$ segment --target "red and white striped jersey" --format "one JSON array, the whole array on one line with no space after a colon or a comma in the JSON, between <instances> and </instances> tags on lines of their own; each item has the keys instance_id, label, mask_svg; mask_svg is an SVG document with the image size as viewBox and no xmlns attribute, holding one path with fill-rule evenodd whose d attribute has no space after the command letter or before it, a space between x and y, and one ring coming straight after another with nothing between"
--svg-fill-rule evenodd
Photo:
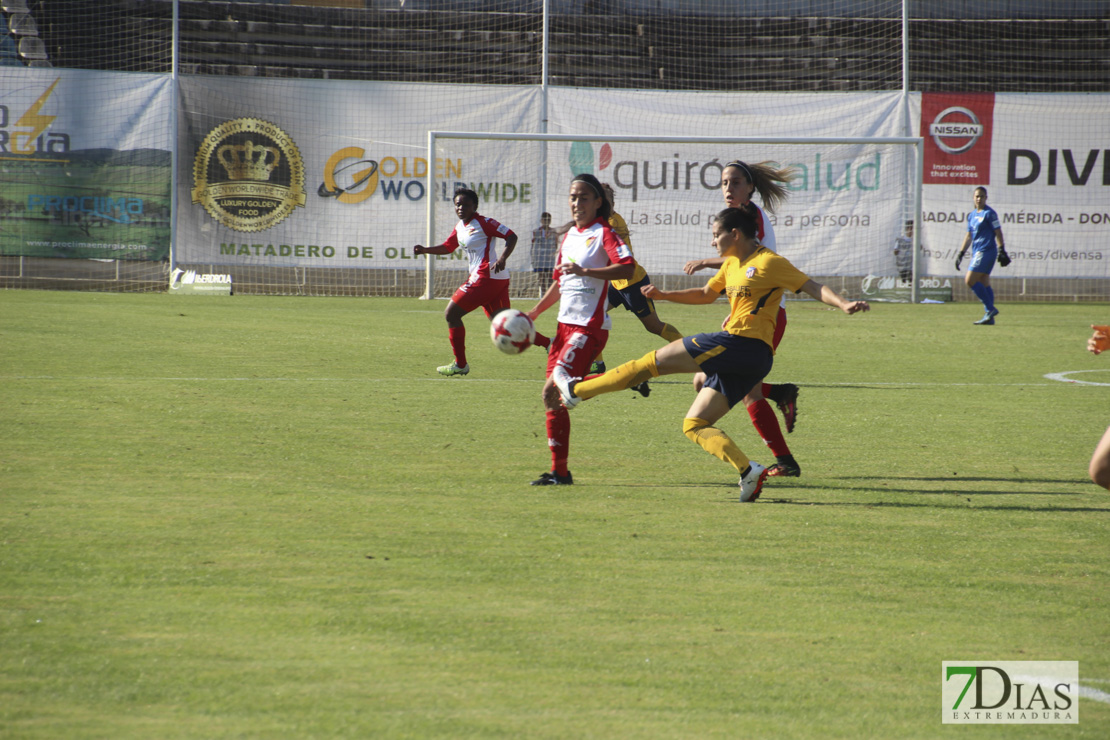
<instances>
[{"instance_id":1,"label":"red and white striped jersey","mask_svg":"<svg viewBox=\"0 0 1110 740\"><path fill-rule=\"evenodd\" d=\"M749 204L755 209L758 216L758 226L757 235L762 245L774 252L777 252L777 248L776 239L773 227L770 220L758 206L753 201Z\"/></svg>"},{"instance_id":2,"label":"red and white striped jersey","mask_svg":"<svg viewBox=\"0 0 1110 740\"><path fill-rule=\"evenodd\" d=\"M606 221L598 218L584 229L572 226L561 243L556 263L574 263L586 268L600 268L612 264L632 264L634 260L631 251ZM554 279L559 282L560 304L558 319L560 323L609 330L611 323L607 311L609 281L590 277L556 273Z\"/></svg>"},{"instance_id":3,"label":"red and white striped jersey","mask_svg":"<svg viewBox=\"0 0 1110 740\"><path fill-rule=\"evenodd\" d=\"M511 277L508 268L500 272L490 272L498 257L493 247L493 238L506 238L513 233L511 229L495 220L476 214L469 222L459 221L454 230L444 243L452 253L461 246L465 249L469 260L470 280L482 277L507 280Z\"/></svg>"}]
</instances>

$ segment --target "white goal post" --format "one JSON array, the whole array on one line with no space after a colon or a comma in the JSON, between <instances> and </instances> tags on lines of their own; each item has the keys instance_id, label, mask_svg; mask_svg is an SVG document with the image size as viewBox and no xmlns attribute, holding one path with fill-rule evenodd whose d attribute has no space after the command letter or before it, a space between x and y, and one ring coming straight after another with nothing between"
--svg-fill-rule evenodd
<instances>
[{"instance_id":1,"label":"white goal post","mask_svg":"<svg viewBox=\"0 0 1110 740\"><path fill-rule=\"evenodd\" d=\"M893 252L897 238L912 242L912 280L902 281L913 302L921 300L919 279L923 153L923 139L915 137L725 137L580 134L536 134L434 130L428 131L426 185L426 245L441 244L454 218L450 198L456 187L468 187L480 193L479 212L509 225L518 235L518 245L509 264L514 275L528 272L529 238L543 211L551 211L553 226L568 220L563 193L576 172L590 172L616 186L616 209L629 223L633 250L652 276L680 275L684 260L708 256L710 215L720 209L719 178L722 165L739 157L750 164L770 160L781 166L793 166L797 174L774 218L778 249L808 275L870 280L876 277L898 280ZM458 273L466 262L425 256L425 299L446 295L462 280L437 280L437 273ZM912 221L912 235L905 234Z\"/></svg>"}]
</instances>

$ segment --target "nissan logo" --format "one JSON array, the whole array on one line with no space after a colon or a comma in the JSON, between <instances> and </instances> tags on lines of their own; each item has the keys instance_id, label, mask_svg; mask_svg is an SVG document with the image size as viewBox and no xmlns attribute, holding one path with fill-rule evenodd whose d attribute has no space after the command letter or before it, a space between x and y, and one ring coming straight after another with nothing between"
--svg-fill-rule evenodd
<instances>
[{"instance_id":1,"label":"nissan logo","mask_svg":"<svg viewBox=\"0 0 1110 740\"><path fill-rule=\"evenodd\" d=\"M967 108L959 106L952 106L940 112L929 127L929 132L936 144L942 151L952 154L959 154L972 148L983 133L983 127L975 113ZM960 141L955 147L945 141L954 139ZM959 113L955 119L948 118Z\"/></svg>"}]
</instances>

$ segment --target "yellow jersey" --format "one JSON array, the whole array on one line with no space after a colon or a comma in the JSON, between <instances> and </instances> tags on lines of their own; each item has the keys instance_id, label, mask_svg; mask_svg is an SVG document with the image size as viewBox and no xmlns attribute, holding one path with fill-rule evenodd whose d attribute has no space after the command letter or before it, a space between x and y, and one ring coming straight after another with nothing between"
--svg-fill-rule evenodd
<instances>
[{"instance_id":1,"label":"yellow jersey","mask_svg":"<svg viewBox=\"0 0 1110 740\"><path fill-rule=\"evenodd\" d=\"M731 334L759 339L773 348L773 339L779 306L785 290L797 292L810 278L797 269L785 258L761 246L756 252L743 261L736 257L727 258L719 270L707 283L707 287L714 292L725 292L730 304L730 313L723 328Z\"/></svg>"},{"instance_id":2,"label":"yellow jersey","mask_svg":"<svg viewBox=\"0 0 1110 740\"><path fill-rule=\"evenodd\" d=\"M608 220L610 226L627 246L631 253L631 246L629 229L624 219L617 212L613 211ZM611 286L617 290L622 290L626 288L630 285L634 284L647 277L646 270L636 261L636 271L631 278L624 280L615 280L611 281Z\"/></svg>"}]
</instances>

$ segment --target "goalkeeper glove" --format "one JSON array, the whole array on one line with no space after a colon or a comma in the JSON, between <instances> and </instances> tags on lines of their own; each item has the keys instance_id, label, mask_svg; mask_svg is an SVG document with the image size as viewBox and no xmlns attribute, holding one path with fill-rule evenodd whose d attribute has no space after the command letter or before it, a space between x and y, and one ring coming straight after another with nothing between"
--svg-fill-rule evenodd
<instances>
[{"instance_id":1,"label":"goalkeeper glove","mask_svg":"<svg viewBox=\"0 0 1110 740\"><path fill-rule=\"evenodd\" d=\"M1001 267L1006 267L1010 264L1012 260L1003 247L1000 251L998 262Z\"/></svg>"},{"instance_id":2,"label":"goalkeeper glove","mask_svg":"<svg viewBox=\"0 0 1110 740\"><path fill-rule=\"evenodd\" d=\"M961 266L961 262L963 258L965 253L961 251L958 255L955 261L955 267L958 272Z\"/></svg>"}]
</instances>

